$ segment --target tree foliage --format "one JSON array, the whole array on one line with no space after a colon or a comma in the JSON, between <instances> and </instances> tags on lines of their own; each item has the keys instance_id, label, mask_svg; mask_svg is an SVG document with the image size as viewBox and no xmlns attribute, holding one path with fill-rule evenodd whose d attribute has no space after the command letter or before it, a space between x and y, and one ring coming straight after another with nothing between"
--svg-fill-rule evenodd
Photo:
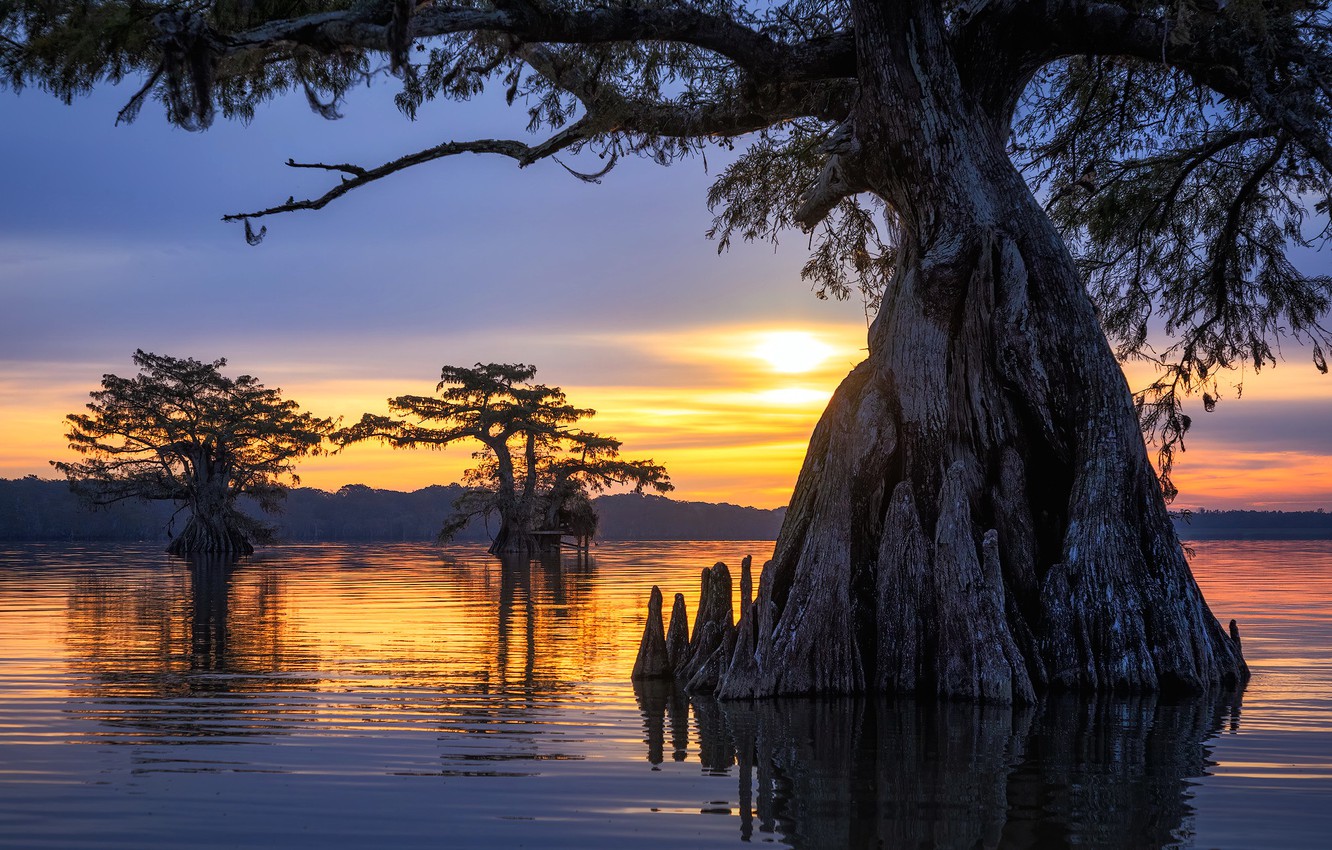
<instances>
[{"instance_id":1,"label":"tree foliage","mask_svg":"<svg viewBox=\"0 0 1332 850\"><path fill-rule=\"evenodd\" d=\"M1243 32L1218 33L1214 16L1183 6L1174 17L1181 49L1207 37L1246 62L1234 72L1246 76L1257 100L1234 97L1234 85L1211 88L1183 69L1099 56L1067 58L1044 69L1030 89L1019 115L1015 154L1035 186L1048 192L1048 210L1073 246L1106 331L1122 358L1144 358L1161 365L1161 377L1136 394L1145 427L1160 440L1160 459L1168 494L1171 458L1192 422L1182 409L1183 396L1199 392L1209 413L1223 393L1218 379L1226 369L1259 370L1277 362L1282 338L1306 345L1318 369L1326 373L1329 335L1322 323L1332 302L1332 277L1302 271L1293 255L1327 243L1328 157L1326 7L1238 3L1215 16ZM1297 129L1282 113L1293 106L1304 112Z\"/></svg>"},{"instance_id":2,"label":"tree foliage","mask_svg":"<svg viewBox=\"0 0 1332 850\"><path fill-rule=\"evenodd\" d=\"M234 379L222 375L225 359L208 362L164 356L137 350L132 359L141 372L132 378L104 374L101 390L93 391L87 413L67 415L69 446L85 460L51 464L67 477L74 492L91 505L106 505L129 499L170 501L191 512L189 522L172 544L172 551L250 552L254 542L267 542L272 529L237 510L236 501L241 495L250 496L265 513L278 511L288 486L300 483L293 470L296 459L321 452L324 439L334 428L333 420L317 418L247 374Z\"/></svg>"},{"instance_id":3,"label":"tree foliage","mask_svg":"<svg viewBox=\"0 0 1332 850\"><path fill-rule=\"evenodd\" d=\"M37 84L68 100L102 80L143 80L121 117L130 119L149 97L163 102L169 121L188 128L206 127L216 114L247 119L261 103L285 91L302 91L314 109L331 119L348 88L384 72L398 77L397 105L409 118L437 100L467 100L495 86L526 111L529 138L449 141L377 166L288 162L338 173L342 179L323 195L233 215L256 242L249 220L281 212L319 208L360 186L425 162L465 153L493 153L523 164L582 150L601 158L595 180L620 157L638 153L664 163L745 137L750 144L724 167L710 195L720 248L737 239L780 239L795 225L811 234L805 275L821 298L860 294L875 307L892 275L909 199L871 194L857 167L859 139L851 131L873 57L857 41L857 21L875 6L861 0L788 0L771 4L718 0L452 0L420 4L407 0L224 0L185 3L148 0L5 0L0 5L0 69L11 87ZM1332 280L1304 271L1295 256L1327 241L1327 203L1332 190L1332 18L1327 0L1040 0L910 0L942 18L963 89L982 119L1010 140L1010 153L1066 235L1120 355L1156 360L1164 377L1138 394L1145 427L1160 442L1163 472L1191 422L1182 410L1184 396L1200 392L1208 410L1219 396L1218 372L1233 367L1260 369L1276 362L1283 340L1295 340L1325 371L1330 339L1322 323L1332 300Z\"/></svg>"},{"instance_id":4,"label":"tree foliage","mask_svg":"<svg viewBox=\"0 0 1332 850\"><path fill-rule=\"evenodd\" d=\"M378 440L396 448L441 450L460 441L476 441L482 447L472 455L479 463L465 473L464 483L470 489L455 503L455 515L446 521L440 536L447 541L475 516L498 514L500 523L493 551L536 549L530 532L565 528L581 537L590 537L597 527L589 496L613 485L630 485L636 493L648 487L663 493L673 489L665 469L649 460L624 460L620 456L621 441L576 427L596 411L570 405L562 389L534 383L535 367L522 364L477 364L472 367L444 366L434 396L401 396L387 400L392 416L365 414L359 422L334 434L334 440L344 447L364 440Z\"/></svg>"}]
</instances>

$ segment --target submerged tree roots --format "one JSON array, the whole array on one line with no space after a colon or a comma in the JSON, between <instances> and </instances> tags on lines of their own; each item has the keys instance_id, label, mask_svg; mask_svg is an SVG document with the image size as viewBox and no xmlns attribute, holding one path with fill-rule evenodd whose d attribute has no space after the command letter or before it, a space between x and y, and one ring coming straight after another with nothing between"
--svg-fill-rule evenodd
<instances>
[{"instance_id":1,"label":"submerged tree roots","mask_svg":"<svg viewBox=\"0 0 1332 850\"><path fill-rule=\"evenodd\" d=\"M887 619L865 637L872 645L835 643L843 620L816 612L812 621L807 612L788 628L772 610L773 560L764 565L759 600L751 600L751 557L743 558L741 573L741 613L734 618L731 573L722 561L702 571L700 597L691 635L683 593L676 593L668 627L664 625L662 592L652 587L648 616L632 676L635 681L671 681L691 694L712 695L723 699L805 694L908 693L1000 703L1032 703L1043 690L1140 692L1230 690L1242 687L1249 675L1241 655L1237 624L1231 619L1228 637L1213 618L1206 633L1195 636L1192 648L1204 653L1208 641L1220 640L1226 662L1187 678L1177 674L1180 659L1129 651L1122 633L1129 623L1117 618L1101 636L1078 631L1078 645L1060 645L1025 630L1020 641L1013 637L1009 617L1013 612L1000 593L986 589L1000 587L997 536L993 529L984 535L981 550L968 563L962 585L945 580L941 598L912 595L911 602L930 614ZM1050 629L1087 621L1073 613L1079 602L1076 593L1056 599L1053 591L1045 596L1053 608L1043 627ZM785 660L785 667L777 668L772 650L783 643L796 643L800 629L814 633L812 657ZM900 616L903 598L895 586L904 582L901 574L878 577L878 598ZM847 667L848 658L878 657L869 677L863 666ZM1089 654L1104 646L1114 646L1122 655L1097 657ZM1137 621L1136 628L1161 621L1160 614ZM1064 590L1065 575L1057 573L1055 590ZM901 569L902 561L889 558L888 567ZM1146 642L1151 636L1139 633L1135 639ZM1071 667L1074 658L1087 666ZM906 580L920 582L919 573Z\"/></svg>"},{"instance_id":2,"label":"submerged tree roots","mask_svg":"<svg viewBox=\"0 0 1332 850\"><path fill-rule=\"evenodd\" d=\"M183 530L171 540L166 552L177 556L213 555L227 557L245 556L254 553L254 548L246 531L223 519L216 519L211 522L193 516Z\"/></svg>"},{"instance_id":3,"label":"submerged tree roots","mask_svg":"<svg viewBox=\"0 0 1332 850\"><path fill-rule=\"evenodd\" d=\"M1197 691L1242 685L1249 677L1236 632L1228 635L1212 615L1188 568L1146 451L1128 387L1060 242L1034 214L1009 226L968 230L927 253L905 256L869 334L869 356L843 380L814 432L772 560L765 566L752 605L746 590L738 624L731 624L730 575L721 564L705 573L700 608L687 653L662 660L655 635L645 641L639 676L669 674L692 690L731 699L800 694L906 693L1000 703L1029 702L1048 690L1115 692Z\"/></svg>"}]
</instances>

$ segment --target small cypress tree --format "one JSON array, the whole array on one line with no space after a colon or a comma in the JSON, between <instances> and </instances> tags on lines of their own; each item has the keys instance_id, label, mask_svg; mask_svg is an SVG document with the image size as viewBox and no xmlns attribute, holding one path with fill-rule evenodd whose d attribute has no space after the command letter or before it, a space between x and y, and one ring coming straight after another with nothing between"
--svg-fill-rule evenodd
<instances>
[{"instance_id":1,"label":"small cypress tree","mask_svg":"<svg viewBox=\"0 0 1332 850\"><path fill-rule=\"evenodd\" d=\"M299 483L293 463L301 457L319 453L335 422L313 416L247 374L233 379L220 374L225 358L210 363L137 351L132 358L141 371L133 379L104 374L101 390L92 392L87 413L67 415L69 448L85 456L83 462L51 462L69 480L72 490L90 505L105 505L128 499L172 501L190 514L182 531L173 537L167 551L178 555L215 554L230 556L250 554L256 543L271 542L273 528L239 511L236 502L243 495L253 498L264 512L277 512L289 486Z\"/></svg>"}]
</instances>

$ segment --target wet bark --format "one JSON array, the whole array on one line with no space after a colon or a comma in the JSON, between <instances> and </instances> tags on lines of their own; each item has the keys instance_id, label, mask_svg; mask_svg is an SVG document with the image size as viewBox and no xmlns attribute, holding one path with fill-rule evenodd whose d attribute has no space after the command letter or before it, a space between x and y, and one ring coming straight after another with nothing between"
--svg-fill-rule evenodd
<instances>
[{"instance_id":1,"label":"wet bark","mask_svg":"<svg viewBox=\"0 0 1332 850\"><path fill-rule=\"evenodd\" d=\"M500 503L500 527L488 551L492 554L507 557L520 557L535 558L560 553L560 537L553 535L539 535L534 532L541 530L543 514L528 506L528 500L520 499Z\"/></svg>"},{"instance_id":2,"label":"wet bark","mask_svg":"<svg viewBox=\"0 0 1332 850\"><path fill-rule=\"evenodd\" d=\"M209 554L228 556L240 556L252 554L255 548L243 532L224 516L203 516L196 514L191 516L182 532L171 540L166 552L175 555L186 555Z\"/></svg>"},{"instance_id":3,"label":"wet bark","mask_svg":"<svg viewBox=\"0 0 1332 850\"><path fill-rule=\"evenodd\" d=\"M536 536L532 534L529 525L506 517L502 512L500 526L488 551L492 555L536 557L542 553Z\"/></svg>"},{"instance_id":4,"label":"wet bark","mask_svg":"<svg viewBox=\"0 0 1332 850\"><path fill-rule=\"evenodd\" d=\"M702 571L699 602L685 662L675 671L679 681L692 691L707 692L714 690L729 661L735 645L735 635L732 599L732 579L726 564L718 561L713 567Z\"/></svg>"},{"instance_id":5,"label":"wet bark","mask_svg":"<svg viewBox=\"0 0 1332 850\"><path fill-rule=\"evenodd\" d=\"M666 636L666 645L668 657L673 671L678 670L687 662L689 653L689 626L687 616L685 599L683 593L676 593Z\"/></svg>"}]
</instances>

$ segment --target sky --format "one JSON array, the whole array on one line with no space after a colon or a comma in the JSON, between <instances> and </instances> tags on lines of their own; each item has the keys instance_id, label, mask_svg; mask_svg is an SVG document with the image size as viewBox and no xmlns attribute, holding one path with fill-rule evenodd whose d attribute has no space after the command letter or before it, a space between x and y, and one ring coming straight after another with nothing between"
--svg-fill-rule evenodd
<instances>
[{"instance_id":1,"label":"sky","mask_svg":"<svg viewBox=\"0 0 1332 850\"><path fill-rule=\"evenodd\" d=\"M387 86L353 92L339 121L325 121L292 97L264 107L249 125L221 121L203 134L170 128L154 103L132 125L114 127L114 117L133 89L102 88L69 107L38 91L0 95L0 161L6 163L0 195L0 477L55 476L47 461L70 458L61 418L80 409L105 373L132 375L134 349L204 360L228 358L227 374L251 373L317 414L357 419L363 411L384 412L386 397L432 392L441 366L489 362L532 362L542 382L563 387L573 403L599 411L589 428L622 439L626 458L651 458L669 469L679 498L772 507L787 503L812 429L837 382L864 356L866 319L860 302L819 301L799 278L806 239L793 231L779 245L740 245L721 255L704 235L712 220L704 200L711 176L699 158L664 168L644 160L622 160L599 185L583 184L550 160L521 170L509 160L471 156L432 162L355 191L323 210L268 218L269 237L256 248L220 216L321 193L336 177L284 167L286 159L374 164L450 139L523 136L524 113L490 102L426 106L413 124L394 109ZM1180 507L1306 509L1332 506L1332 377L1318 374L1301 351L1277 368L1243 376L1243 398L1222 378L1223 401L1213 414L1199 414L1175 473ZM302 461L301 484L332 490L350 482L402 490L455 481L470 462L470 448L404 453L362 443L338 455ZM725 154L713 152L707 163L714 175ZM1142 385L1148 376L1135 366L1129 384ZM1310 262L1332 269L1322 254Z\"/></svg>"}]
</instances>

